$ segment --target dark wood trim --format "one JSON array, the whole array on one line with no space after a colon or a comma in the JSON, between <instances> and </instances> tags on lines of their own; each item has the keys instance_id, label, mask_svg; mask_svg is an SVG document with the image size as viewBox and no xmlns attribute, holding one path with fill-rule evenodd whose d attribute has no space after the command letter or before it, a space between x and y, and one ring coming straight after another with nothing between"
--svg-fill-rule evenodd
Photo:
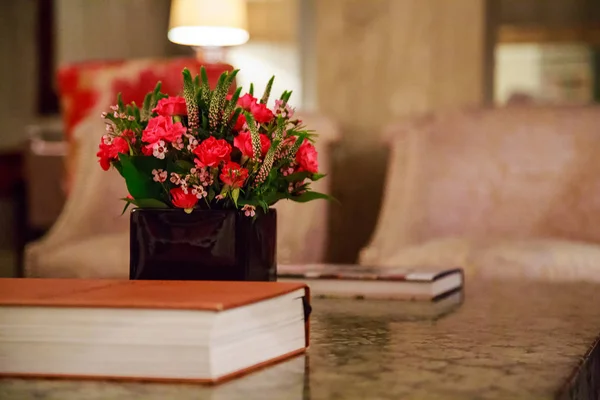
<instances>
[{"instance_id":1,"label":"dark wood trim","mask_svg":"<svg viewBox=\"0 0 600 400\"><path fill-rule=\"evenodd\" d=\"M38 72L38 90L37 107L38 113L44 115L51 114L55 114L59 112L59 107L58 98L54 87L55 77L54 69L55 57L54 32L55 21L54 18L54 0L37 0L37 29L36 36Z\"/></svg>"},{"instance_id":2,"label":"dark wood trim","mask_svg":"<svg viewBox=\"0 0 600 400\"><path fill-rule=\"evenodd\" d=\"M554 28L542 26L534 26L536 25L526 26L503 25L498 28L498 43L579 43L591 45L600 45L600 25L594 25L571 27L566 27Z\"/></svg>"}]
</instances>

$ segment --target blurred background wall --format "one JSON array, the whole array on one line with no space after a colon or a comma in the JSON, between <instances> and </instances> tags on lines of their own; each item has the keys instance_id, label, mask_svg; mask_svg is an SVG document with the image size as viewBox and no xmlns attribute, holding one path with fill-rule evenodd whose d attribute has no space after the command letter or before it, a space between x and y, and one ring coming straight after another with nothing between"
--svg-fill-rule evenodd
<instances>
[{"instance_id":1,"label":"blurred background wall","mask_svg":"<svg viewBox=\"0 0 600 400\"><path fill-rule=\"evenodd\" d=\"M273 73L277 78L274 90L294 89L294 105L306 110L315 110L335 119L342 127L342 141L333 150L332 182L334 195L341 201L341 206L332 206L330 262L351 262L369 239L376 221L383 188L387 152L380 130L389 122L412 115L442 109L484 104L505 104L516 98L539 102L583 103L599 100L600 1L589 0L248 0L250 42L229 52L228 61L242 71L238 82L246 87L251 81L262 87ZM0 51L3 55L0 67L0 148L6 149L21 145L25 137L25 125L32 123L57 123L59 110L53 95L55 67L63 63L97 59L164 57L193 54L189 48L170 43L167 38L169 0L21 0L0 2ZM0 203L0 220L4 224L10 216L6 203Z\"/></svg>"}]
</instances>

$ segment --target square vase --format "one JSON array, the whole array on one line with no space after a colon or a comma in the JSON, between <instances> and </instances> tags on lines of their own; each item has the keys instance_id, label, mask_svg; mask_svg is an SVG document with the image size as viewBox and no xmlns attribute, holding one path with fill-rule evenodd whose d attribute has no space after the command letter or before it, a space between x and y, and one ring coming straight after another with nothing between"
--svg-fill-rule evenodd
<instances>
[{"instance_id":1,"label":"square vase","mask_svg":"<svg viewBox=\"0 0 600 400\"><path fill-rule=\"evenodd\" d=\"M249 281L276 281L276 210L270 209L267 213L257 210L256 218L246 217L244 213L236 210L193 210L189 215L181 209L134 209L130 216L130 279L167 280L226 280Z\"/></svg>"}]
</instances>

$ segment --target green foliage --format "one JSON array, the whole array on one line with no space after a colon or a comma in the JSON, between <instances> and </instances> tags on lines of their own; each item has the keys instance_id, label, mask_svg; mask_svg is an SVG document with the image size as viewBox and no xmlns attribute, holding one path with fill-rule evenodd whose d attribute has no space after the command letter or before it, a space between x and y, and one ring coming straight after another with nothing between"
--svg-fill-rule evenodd
<instances>
[{"instance_id":1,"label":"green foliage","mask_svg":"<svg viewBox=\"0 0 600 400\"><path fill-rule=\"evenodd\" d=\"M286 105L288 103L290 96L291 98L292 91L284 91L280 99L283 101L283 105Z\"/></svg>"},{"instance_id":2,"label":"green foliage","mask_svg":"<svg viewBox=\"0 0 600 400\"><path fill-rule=\"evenodd\" d=\"M293 201L303 203L308 202L314 200L321 199L328 200L332 200L336 201L334 198L326 194L313 191L308 191L296 196L289 196L288 198Z\"/></svg>"},{"instance_id":3,"label":"green foliage","mask_svg":"<svg viewBox=\"0 0 600 400\"><path fill-rule=\"evenodd\" d=\"M256 159L260 156L261 152L261 145L259 133L253 116L249 111L244 111L245 118L251 135L253 152L254 158Z\"/></svg>"},{"instance_id":4,"label":"green foliage","mask_svg":"<svg viewBox=\"0 0 600 400\"><path fill-rule=\"evenodd\" d=\"M140 199L122 198L126 203L124 207L121 215L123 215L131 204L139 208L168 208L167 204L159 200L153 199Z\"/></svg>"},{"instance_id":5,"label":"green foliage","mask_svg":"<svg viewBox=\"0 0 600 400\"><path fill-rule=\"evenodd\" d=\"M240 208L247 204L265 211L279 201L288 199L299 203L320 199L332 199L327 195L309 190L310 183L322 179L325 175L306 172L296 172L284 177L283 172L295 167L294 161L297 151L305 140L314 141L314 132L305 129L299 121L277 114L272 121L258 124L252 113L242 109L236 104L243 93L241 87L236 88L228 101L227 96L239 70L221 73L215 87L211 90L206 69L202 66L199 74L194 76L186 69L182 70L183 86L183 96L186 102L187 115L173 115L173 124L181 123L187 130L178 143L165 140L165 159L147 156L143 146L147 145L141 138L150 118L156 115L152 111L160 100L168 96L160 91L162 86L159 81L151 92L147 94L141 107L133 103L125 105L120 94L117 98L117 109L104 117L110 126L107 135L114 138L121 136L129 144L129 150L110 161L124 178L131 198L126 198L123 213L131 205L143 208L160 208L173 207L168 190L179 185L167 179L162 182L155 182L152 170L161 170L161 179L173 173L177 174L186 181L190 189L207 184L199 173L209 172L214 183L204 187L208 195L195 207L221 209ZM188 146L194 141L201 142L209 137L224 138L231 147L238 132L234 128L242 112L248 125L254 157L249 159L243 150L233 147L229 158L248 170L248 179L241 188L231 188L218 179L222 166L203 169L197 168L198 173L190 173L195 167L195 156ZM263 104L268 104L275 77L271 77L259 101ZM261 153L261 135L267 136L272 143L264 158ZM292 91L284 91L280 98L285 105L290 98ZM283 137L295 138L291 147ZM249 94L254 96L254 85L250 84ZM217 193L223 197L217 200Z\"/></svg>"},{"instance_id":6,"label":"green foliage","mask_svg":"<svg viewBox=\"0 0 600 400\"><path fill-rule=\"evenodd\" d=\"M163 199L164 190L161 184L153 180L152 169L166 169L166 162L153 157L137 156L128 156L124 154L120 154L119 159L121 166L121 174L124 178L129 192L135 199L154 199L159 200Z\"/></svg>"},{"instance_id":7,"label":"green foliage","mask_svg":"<svg viewBox=\"0 0 600 400\"><path fill-rule=\"evenodd\" d=\"M275 76L272 76L270 80L268 82L266 86L262 97L260 101L260 103L266 104L268 102L270 95Z\"/></svg>"}]
</instances>

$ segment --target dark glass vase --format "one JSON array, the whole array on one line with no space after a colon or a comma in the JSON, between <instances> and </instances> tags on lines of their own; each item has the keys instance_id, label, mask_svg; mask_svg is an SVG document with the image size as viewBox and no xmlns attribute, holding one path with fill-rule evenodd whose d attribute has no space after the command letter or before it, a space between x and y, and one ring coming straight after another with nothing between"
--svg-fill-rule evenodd
<instances>
[{"instance_id":1,"label":"dark glass vase","mask_svg":"<svg viewBox=\"0 0 600 400\"><path fill-rule=\"evenodd\" d=\"M273 208L266 213L257 211L256 218L246 217L243 212L232 210L195 210L189 214L180 209L133 209L130 218L130 279L167 280L226 280L249 281L276 281L276 212Z\"/></svg>"}]
</instances>

